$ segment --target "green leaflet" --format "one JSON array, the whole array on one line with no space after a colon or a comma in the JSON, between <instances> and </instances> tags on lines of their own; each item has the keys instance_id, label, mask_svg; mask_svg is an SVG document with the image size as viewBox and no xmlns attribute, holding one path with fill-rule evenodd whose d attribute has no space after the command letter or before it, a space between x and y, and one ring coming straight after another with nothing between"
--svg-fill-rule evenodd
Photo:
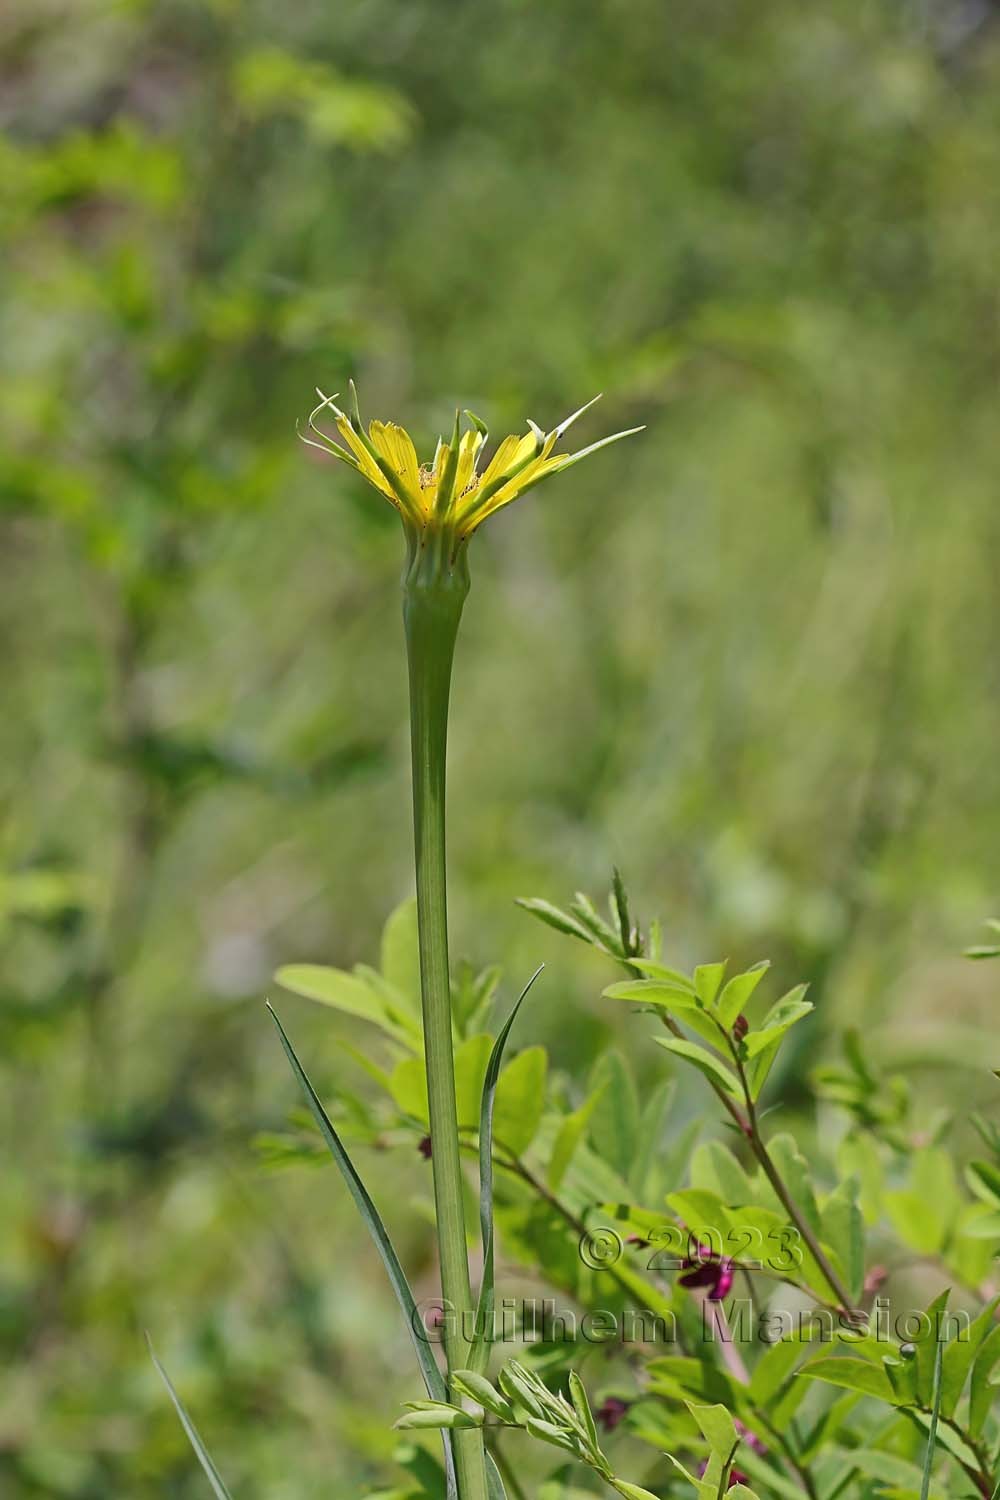
<instances>
[{"instance_id":1,"label":"green leaflet","mask_svg":"<svg viewBox=\"0 0 1000 1500\"><path fill-rule=\"evenodd\" d=\"M839 1459L843 1474L856 1474L893 1486L893 1495L909 1495L915 1500L922 1480L922 1468L911 1462L896 1455L866 1446L860 1450L832 1447L827 1450L829 1457ZM929 1500L945 1500L939 1489L931 1488Z\"/></svg>"},{"instance_id":2,"label":"green leaflet","mask_svg":"<svg viewBox=\"0 0 1000 1500\"><path fill-rule=\"evenodd\" d=\"M953 1338L944 1349L941 1385L941 1414L946 1418L953 1416L970 1371L978 1354L994 1327L994 1317L1000 1298L994 1298L974 1321L966 1332L966 1336Z\"/></svg>"},{"instance_id":3,"label":"green leaflet","mask_svg":"<svg viewBox=\"0 0 1000 1500\"><path fill-rule=\"evenodd\" d=\"M767 1150L792 1197L812 1229L819 1235L822 1229L820 1215L812 1187L812 1178L808 1162L802 1154L794 1137L787 1133L779 1133L769 1140ZM785 1212L775 1195L772 1200L775 1209ZM773 1192L767 1184L766 1191L770 1198Z\"/></svg>"},{"instance_id":4,"label":"green leaflet","mask_svg":"<svg viewBox=\"0 0 1000 1500\"><path fill-rule=\"evenodd\" d=\"M759 1027L748 1032L744 1040L744 1048L747 1056L753 1058L776 1040L780 1041L789 1029L813 1010L812 1003L803 999L808 986L804 984L797 986L776 1002Z\"/></svg>"},{"instance_id":5,"label":"green leaflet","mask_svg":"<svg viewBox=\"0 0 1000 1500\"><path fill-rule=\"evenodd\" d=\"M445 1430L474 1428L482 1425L481 1420L469 1413L448 1403L439 1402L409 1403L411 1408L392 1425L398 1430Z\"/></svg>"},{"instance_id":6,"label":"green leaflet","mask_svg":"<svg viewBox=\"0 0 1000 1500\"><path fill-rule=\"evenodd\" d=\"M417 903L414 897L402 903L391 913L384 926L381 938L380 959L381 974L388 985L405 1000L414 1016L419 1016L421 1001L417 915Z\"/></svg>"},{"instance_id":7,"label":"green leaflet","mask_svg":"<svg viewBox=\"0 0 1000 1500\"><path fill-rule=\"evenodd\" d=\"M639 1132L639 1102L631 1072L625 1060L617 1050L608 1050L601 1055L590 1074L589 1089L598 1095L590 1116L589 1135L596 1152L626 1180L634 1164Z\"/></svg>"},{"instance_id":8,"label":"green leaflet","mask_svg":"<svg viewBox=\"0 0 1000 1500\"><path fill-rule=\"evenodd\" d=\"M711 1081L719 1085L726 1093L735 1098L741 1097L741 1091L736 1077L723 1061L694 1042L679 1038L666 1038L656 1037L655 1042L668 1051L692 1063Z\"/></svg>"},{"instance_id":9,"label":"green leaflet","mask_svg":"<svg viewBox=\"0 0 1000 1500\"><path fill-rule=\"evenodd\" d=\"M543 1112L547 1069L547 1056L544 1046L532 1046L519 1053L503 1070L497 1085L493 1124L495 1139L515 1155L521 1155L531 1144L539 1128Z\"/></svg>"},{"instance_id":10,"label":"green leaflet","mask_svg":"<svg viewBox=\"0 0 1000 1500\"><path fill-rule=\"evenodd\" d=\"M809 1349L808 1343L798 1338L788 1338L771 1345L759 1359L751 1374L750 1393L755 1404L765 1408L794 1378L795 1369Z\"/></svg>"},{"instance_id":11,"label":"green leaflet","mask_svg":"<svg viewBox=\"0 0 1000 1500\"><path fill-rule=\"evenodd\" d=\"M742 1166L724 1143L717 1141L709 1141L698 1147L691 1160L690 1179L692 1187L716 1193L723 1203L734 1206L748 1204L754 1200L754 1187Z\"/></svg>"},{"instance_id":12,"label":"green leaflet","mask_svg":"<svg viewBox=\"0 0 1000 1500\"><path fill-rule=\"evenodd\" d=\"M460 1393L470 1397L485 1409L506 1422L513 1421L513 1406L492 1384L485 1376L475 1370L454 1370L451 1377L453 1387Z\"/></svg>"},{"instance_id":13,"label":"green leaflet","mask_svg":"<svg viewBox=\"0 0 1000 1500\"><path fill-rule=\"evenodd\" d=\"M698 999L689 989L683 988L669 981L660 981L656 979L618 981L603 991L604 997L652 1006L685 1014L702 1008Z\"/></svg>"},{"instance_id":14,"label":"green leaflet","mask_svg":"<svg viewBox=\"0 0 1000 1500\"><path fill-rule=\"evenodd\" d=\"M818 1380L882 1400L891 1405L897 1404L897 1398L888 1376L883 1367L871 1364L864 1360L850 1357L823 1356L813 1361L799 1372L802 1377Z\"/></svg>"},{"instance_id":15,"label":"green leaflet","mask_svg":"<svg viewBox=\"0 0 1000 1500\"><path fill-rule=\"evenodd\" d=\"M706 1008L713 1008L727 967L726 961L697 966L692 976L696 993Z\"/></svg>"},{"instance_id":16,"label":"green leaflet","mask_svg":"<svg viewBox=\"0 0 1000 1500\"><path fill-rule=\"evenodd\" d=\"M764 960L743 973L735 975L726 984L717 1002L717 1012L719 1020L729 1030L745 1008L760 982L769 970L770 964L769 960Z\"/></svg>"},{"instance_id":17,"label":"green leaflet","mask_svg":"<svg viewBox=\"0 0 1000 1500\"><path fill-rule=\"evenodd\" d=\"M403 903L390 914L382 933L380 959L381 973L361 963L350 972L318 964L293 964L282 967L275 976L278 983L293 992L341 1011L373 1022L394 1039L411 1049L420 1050L422 1042L418 948L415 899Z\"/></svg>"},{"instance_id":18,"label":"green leaflet","mask_svg":"<svg viewBox=\"0 0 1000 1500\"><path fill-rule=\"evenodd\" d=\"M663 1079L651 1089L641 1107L636 1154L628 1175L629 1184L640 1203L657 1201L663 1193L675 1186L673 1156L679 1137L676 1130L668 1140L667 1126L676 1090L676 1082L672 1079ZM681 1160L685 1166L690 1156L691 1137Z\"/></svg>"},{"instance_id":19,"label":"green leaflet","mask_svg":"<svg viewBox=\"0 0 1000 1500\"><path fill-rule=\"evenodd\" d=\"M158 1358L147 1333L147 1343L152 1361L168 1393L193 1450L218 1500L231 1500L230 1494L212 1460L195 1426Z\"/></svg>"},{"instance_id":20,"label":"green leaflet","mask_svg":"<svg viewBox=\"0 0 1000 1500\"><path fill-rule=\"evenodd\" d=\"M864 1261L865 1241L863 1216L857 1201L858 1187L856 1178L841 1182L827 1198L822 1207L820 1227L821 1238L835 1252L849 1292L856 1301L860 1297L864 1280Z\"/></svg>"},{"instance_id":21,"label":"green leaflet","mask_svg":"<svg viewBox=\"0 0 1000 1500\"><path fill-rule=\"evenodd\" d=\"M987 1336L979 1348L973 1365L970 1388L969 1431L974 1438L982 1433L994 1396L994 1388L990 1382L990 1376L1000 1358L1000 1326L996 1326Z\"/></svg>"},{"instance_id":22,"label":"green leaflet","mask_svg":"<svg viewBox=\"0 0 1000 1500\"><path fill-rule=\"evenodd\" d=\"M965 1177L972 1191L983 1201L995 1208L1000 1207L1000 1167L982 1160L974 1160L965 1168Z\"/></svg>"},{"instance_id":23,"label":"green leaflet","mask_svg":"<svg viewBox=\"0 0 1000 1500\"><path fill-rule=\"evenodd\" d=\"M744 1057L748 1059L746 1069L750 1095L754 1102L758 1099L786 1034L790 1028L812 1011L812 1004L802 999L807 987L801 984L779 1000L766 1015L760 1028L748 1032L742 1043Z\"/></svg>"},{"instance_id":24,"label":"green leaflet","mask_svg":"<svg viewBox=\"0 0 1000 1500\"><path fill-rule=\"evenodd\" d=\"M281 967L275 974L276 982L292 992L353 1016L372 1021L395 1038L414 1037L416 1030L411 1018L407 1017L402 1006L393 1008L379 991L363 977L333 967L311 964L292 964Z\"/></svg>"},{"instance_id":25,"label":"green leaflet","mask_svg":"<svg viewBox=\"0 0 1000 1500\"><path fill-rule=\"evenodd\" d=\"M547 1175L548 1185L552 1192L556 1193L579 1145L586 1132L591 1115L600 1095L600 1090L591 1093L579 1108L562 1119L552 1148Z\"/></svg>"},{"instance_id":26,"label":"green leaflet","mask_svg":"<svg viewBox=\"0 0 1000 1500\"><path fill-rule=\"evenodd\" d=\"M652 979L662 981L693 996L695 992L692 979L680 971L664 965L657 960L637 957L629 959L630 967Z\"/></svg>"},{"instance_id":27,"label":"green leaflet","mask_svg":"<svg viewBox=\"0 0 1000 1500\"><path fill-rule=\"evenodd\" d=\"M574 1371L570 1371L568 1381L572 1403L577 1416L586 1434L592 1452L599 1452L600 1448L596 1426L586 1391L578 1374Z\"/></svg>"},{"instance_id":28,"label":"green leaflet","mask_svg":"<svg viewBox=\"0 0 1000 1500\"><path fill-rule=\"evenodd\" d=\"M572 936L594 946L604 946L596 942L593 932L580 920L541 898L517 898L516 904L537 917L547 925L564 934Z\"/></svg>"},{"instance_id":29,"label":"green leaflet","mask_svg":"<svg viewBox=\"0 0 1000 1500\"><path fill-rule=\"evenodd\" d=\"M710 1451L725 1461L730 1458L739 1441L732 1417L724 1405L720 1404L708 1405L697 1405L691 1402L686 1402L687 1407L709 1445Z\"/></svg>"}]
</instances>

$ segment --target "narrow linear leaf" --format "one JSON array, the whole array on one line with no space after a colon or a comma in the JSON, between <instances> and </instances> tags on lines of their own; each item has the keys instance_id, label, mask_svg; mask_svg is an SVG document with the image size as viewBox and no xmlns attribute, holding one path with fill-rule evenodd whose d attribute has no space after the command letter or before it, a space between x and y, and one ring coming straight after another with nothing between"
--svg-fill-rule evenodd
<instances>
[{"instance_id":1,"label":"narrow linear leaf","mask_svg":"<svg viewBox=\"0 0 1000 1500\"><path fill-rule=\"evenodd\" d=\"M268 1002L268 1007L277 1028L283 1048L302 1089L311 1113L361 1215L384 1265L404 1316L428 1394L434 1401L447 1402L447 1391L444 1380L431 1352L430 1344L420 1337L420 1319L413 1294L377 1209L374 1204L301 1065L275 1012Z\"/></svg>"},{"instance_id":2,"label":"narrow linear leaf","mask_svg":"<svg viewBox=\"0 0 1000 1500\"><path fill-rule=\"evenodd\" d=\"M508 1500L501 1475L491 1454L488 1450L485 1454L488 1500Z\"/></svg>"},{"instance_id":3,"label":"narrow linear leaf","mask_svg":"<svg viewBox=\"0 0 1000 1500\"><path fill-rule=\"evenodd\" d=\"M928 1306L925 1312L928 1326L922 1328L912 1340L916 1351L915 1360L917 1371L917 1389L921 1404L927 1409L931 1406L936 1375L938 1352L943 1341L943 1325L951 1289L946 1287Z\"/></svg>"},{"instance_id":4,"label":"narrow linear leaf","mask_svg":"<svg viewBox=\"0 0 1000 1500\"><path fill-rule=\"evenodd\" d=\"M195 1426L154 1350L151 1340L147 1334L147 1343L151 1359L166 1389L190 1444L218 1500L233 1500L212 1460Z\"/></svg>"},{"instance_id":5,"label":"narrow linear leaf","mask_svg":"<svg viewBox=\"0 0 1000 1500\"><path fill-rule=\"evenodd\" d=\"M484 1075L480 1108L479 1131L480 1221L484 1258L476 1318L476 1338L470 1354L472 1368L481 1374L488 1361L490 1344L489 1335L493 1320L495 1264L493 1210L493 1115L496 1092L506 1042L523 1001L545 966L540 965L523 988L493 1046Z\"/></svg>"},{"instance_id":6,"label":"narrow linear leaf","mask_svg":"<svg viewBox=\"0 0 1000 1500\"><path fill-rule=\"evenodd\" d=\"M941 1407L943 1358L944 1346L939 1338L936 1347L933 1382L933 1405L924 1464L920 1496L920 1500L929 1500L930 1485L937 1439L937 1433Z\"/></svg>"}]
</instances>

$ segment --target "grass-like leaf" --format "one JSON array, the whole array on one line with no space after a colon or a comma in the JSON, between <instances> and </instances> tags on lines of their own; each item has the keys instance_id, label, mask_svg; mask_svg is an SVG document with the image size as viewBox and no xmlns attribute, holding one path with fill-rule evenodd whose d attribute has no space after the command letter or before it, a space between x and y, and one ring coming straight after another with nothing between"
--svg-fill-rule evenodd
<instances>
[{"instance_id":1,"label":"grass-like leaf","mask_svg":"<svg viewBox=\"0 0 1000 1500\"><path fill-rule=\"evenodd\" d=\"M492 1456L488 1450L485 1455L487 1486L489 1500L507 1500L506 1493L501 1476Z\"/></svg>"},{"instance_id":2,"label":"grass-like leaf","mask_svg":"<svg viewBox=\"0 0 1000 1500\"><path fill-rule=\"evenodd\" d=\"M218 1500L233 1500L207 1450L192 1420L186 1410L167 1373L157 1357L150 1338L147 1333L147 1344L152 1361L166 1389L190 1444Z\"/></svg>"},{"instance_id":3,"label":"grass-like leaf","mask_svg":"<svg viewBox=\"0 0 1000 1500\"><path fill-rule=\"evenodd\" d=\"M309 1109L361 1215L383 1263L404 1316L429 1397L434 1401L447 1402L448 1394L444 1379L433 1356L428 1342L421 1337L419 1314L410 1286L379 1214L325 1110L302 1067L276 1014L268 1002L268 1007L277 1028L284 1051L304 1093Z\"/></svg>"},{"instance_id":4,"label":"grass-like leaf","mask_svg":"<svg viewBox=\"0 0 1000 1500\"><path fill-rule=\"evenodd\" d=\"M479 1129L480 1221L484 1258L476 1318L476 1339L469 1356L471 1368L481 1375L488 1363L494 1302L495 1255L494 1251L492 1134L494 1101L506 1042L523 1001L544 967L540 965L525 985L495 1041L487 1065L482 1088Z\"/></svg>"},{"instance_id":5,"label":"grass-like leaf","mask_svg":"<svg viewBox=\"0 0 1000 1500\"><path fill-rule=\"evenodd\" d=\"M934 1365L933 1388L933 1405L921 1485L920 1500L928 1500L937 1438L937 1432L941 1406L943 1381L942 1377L944 1346L939 1334L937 1339Z\"/></svg>"}]
</instances>

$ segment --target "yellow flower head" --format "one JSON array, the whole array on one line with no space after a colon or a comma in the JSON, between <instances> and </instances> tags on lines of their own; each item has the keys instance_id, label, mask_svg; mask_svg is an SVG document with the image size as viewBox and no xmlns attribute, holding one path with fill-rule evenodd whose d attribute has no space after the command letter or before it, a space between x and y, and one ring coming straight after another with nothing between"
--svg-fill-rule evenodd
<instances>
[{"instance_id":1,"label":"yellow flower head","mask_svg":"<svg viewBox=\"0 0 1000 1500\"><path fill-rule=\"evenodd\" d=\"M483 421L466 410L467 429L462 433L461 414L457 412L451 441L439 439L432 463L420 465L411 437L399 425L372 420L366 433L360 418L354 383L350 382L351 400L348 413L342 410L319 390L320 402L308 418L312 437L302 434L303 440L349 464L398 509L408 530L416 529L421 534L432 528L448 532L458 542L463 542L484 519L551 475L559 473L599 449L643 429L636 428L614 434L573 453L554 454L559 438L594 401L589 402L547 434L530 421L526 435L505 437L480 471L479 462L488 434ZM338 443L317 423L321 413L330 410L345 445Z\"/></svg>"}]
</instances>

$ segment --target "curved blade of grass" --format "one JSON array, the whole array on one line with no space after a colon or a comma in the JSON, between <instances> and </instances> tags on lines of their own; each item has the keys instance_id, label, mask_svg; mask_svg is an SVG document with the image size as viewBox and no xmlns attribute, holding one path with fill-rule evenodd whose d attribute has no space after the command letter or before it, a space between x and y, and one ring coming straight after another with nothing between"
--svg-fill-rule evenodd
<instances>
[{"instance_id":1,"label":"curved blade of grass","mask_svg":"<svg viewBox=\"0 0 1000 1500\"><path fill-rule=\"evenodd\" d=\"M166 1389L190 1444L212 1488L217 1500L233 1500L205 1447L197 1430L157 1355L147 1332L146 1340L151 1359Z\"/></svg>"},{"instance_id":2,"label":"curved blade of grass","mask_svg":"<svg viewBox=\"0 0 1000 1500\"><path fill-rule=\"evenodd\" d=\"M942 1396L943 1353L944 1346L939 1334L936 1347L934 1367L932 1413L924 1464L920 1496L920 1500L929 1500L930 1488Z\"/></svg>"},{"instance_id":3,"label":"curved blade of grass","mask_svg":"<svg viewBox=\"0 0 1000 1500\"><path fill-rule=\"evenodd\" d=\"M308 1107L362 1217L385 1267L405 1319L429 1397L434 1401L447 1402L449 1398L444 1379L434 1359L428 1342L421 1338L422 1325L412 1292L379 1213L354 1167L323 1106L304 1071L270 1002L267 1006L275 1023L286 1055L304 1093Z\"/></svg>"},{"instance_id":4,"label":"curved blade of grass","mask_svg":"<svg viewBox=\"0 0 1000 1500\"><path fill-rule=\"evenodd\" d=\"M470 1369L482 1374L488 1362L494 1302L494 1268L492 1128L494 1103L506 1042L523 1001L545 966L538 967L521 992L497 1037L489 1057L482 1088L479 1128L480 1224L484 1252L482 1276L476 1314L476 1340L470 1352Z\"/></svg>"},{"instance_id":5,"label":"curved blade of grass","mask_svg":"<svg viewBox=\"0 0 1000 1500\"><path fill-rule=\"evenodd\" d=\"M507 1500L506 1493L500 1473L490 1452L486 1451L485 1455L487 1486L489 1500Z\"/></svg>"}]
</instances>

